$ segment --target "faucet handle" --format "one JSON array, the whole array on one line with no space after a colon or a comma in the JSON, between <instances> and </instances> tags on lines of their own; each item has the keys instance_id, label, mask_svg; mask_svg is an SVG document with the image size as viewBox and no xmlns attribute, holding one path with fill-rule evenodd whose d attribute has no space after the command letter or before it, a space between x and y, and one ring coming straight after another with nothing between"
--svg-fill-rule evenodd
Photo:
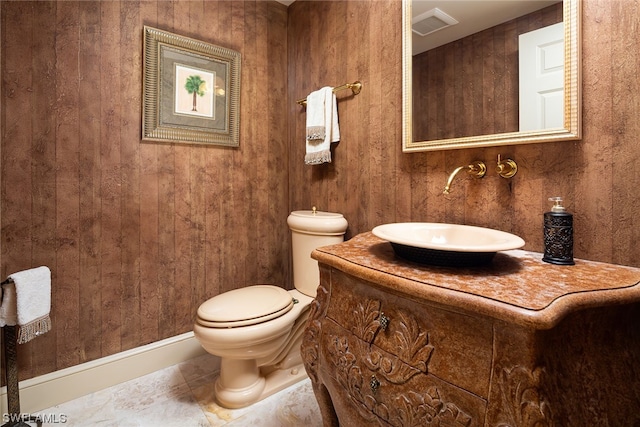
<instances>
[{"instance_id":1,"label":"faucet handle","mask_svg":"<svg viewBox=\"0 0 640 427\"><path fill-rule=\"evenodd\" d=\"M474 162L468 165L468 174L469 174L477 178L482 178L486 173L486 166L484 162L480 161L474 161Z\"/></svg>"},{"instance_id":2,"label":"faucet handle","mask_svg":"<svg viewBox=\"0 0 640 427\"><path fill-rule=\"evenodd\" d=\"M498 154L497 162L496 171L501 177L506 178L510 178L514 176L517 172L517 165L514 160L508 159L502 160L500 154Z\"/></svg>"}]
</instances>

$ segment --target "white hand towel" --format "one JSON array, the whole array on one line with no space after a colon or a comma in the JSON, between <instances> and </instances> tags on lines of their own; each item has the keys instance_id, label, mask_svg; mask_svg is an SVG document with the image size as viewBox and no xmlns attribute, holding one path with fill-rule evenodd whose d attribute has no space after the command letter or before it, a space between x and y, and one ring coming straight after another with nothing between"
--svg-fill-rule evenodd
<instances>
[{"instance_id":1,"label":"white hand towel","mask_svg":"<svg viewBox=\"0 0 640 427\"><path fill-rule=\"evenodd\" d=\"M330 146L331 142L336 142L340 140L336 97L332 87L325 87L317 91L311 93L307 98L307 127L306 148L305 163L311 165L315 165L327 162L331 163L331 155Z\"/></svg>"},{"instance_id":2,"label":"white hand towel","mask_svg":"<svg viewBox=\"0 0 640 427\"><path fill-rule=\"evenodd\" d=\"M324 141L326 132L325 121L325 88L310 93L306 98L307 102L306 115L307 113L306 124L306 142L315 141Z\"/></svg>"},{"instance_id":3,"label":"white hand towel","mask_svg":"<svg viewBox=\"0 0 640 427\"><path fill-rule=\"evenodd\" d=\"M0 326L9 325L19 325L18 343L23 344L40 335L49 331L51 327L50 313L51 301L51 274L48 267L44 266L11 274L8 278L12 280L4 285L2 302L0 306Z\"/></svg>"}]
</instances>

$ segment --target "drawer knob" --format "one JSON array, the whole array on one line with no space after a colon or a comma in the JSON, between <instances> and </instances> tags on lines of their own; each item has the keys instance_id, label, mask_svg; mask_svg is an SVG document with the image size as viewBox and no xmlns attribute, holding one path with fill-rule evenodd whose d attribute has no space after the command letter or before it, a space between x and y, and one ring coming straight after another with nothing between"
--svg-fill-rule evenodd
<instances>
[{"instance_id":1,"label":"drawer knob","mask_svg":"<svg viewBox=\"0 0 640 427\"><path fill-rule=\"evenodd\" d=\"M372 392L372 393L376 393L376 392L380 386L380 382L379 381L374 375L371 376L370 384L370 388Z\"/></svg>"},{"instance_id":2,"label":"drawer knob","mask_svg":"<svg viewBox=\"0 0 640 427\"><path fill-rule=\"evenodd\" d=\"M390 320L385 314L381 312L379 319L380 327L382 331L386 331L386 330L388 327Z\"/></svg>"}]
</instances>

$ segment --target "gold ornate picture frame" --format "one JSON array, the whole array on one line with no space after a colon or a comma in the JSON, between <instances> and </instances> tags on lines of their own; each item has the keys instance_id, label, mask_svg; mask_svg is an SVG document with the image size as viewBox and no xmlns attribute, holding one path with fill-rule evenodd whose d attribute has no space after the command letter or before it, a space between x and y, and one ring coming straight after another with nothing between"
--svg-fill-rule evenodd
<instances>
[{"instance_id":1,"label":"gold ornate picture frame","mask_svg":"<svg viewBox=\"0 0 640 427\"><path fill-rule=\"evenodd\" d=\"M239 52L146 26L144 31L143 101L142 118L142 141L200 144L211 144L235 147L239 146L240 79L241 57Z\"/></svg>"}]
</instances>

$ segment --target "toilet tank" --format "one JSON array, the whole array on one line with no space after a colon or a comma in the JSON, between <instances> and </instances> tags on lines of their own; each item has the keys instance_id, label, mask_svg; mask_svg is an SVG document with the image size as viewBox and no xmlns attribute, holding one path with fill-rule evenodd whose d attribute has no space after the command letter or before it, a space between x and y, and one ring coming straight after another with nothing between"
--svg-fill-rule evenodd
<instances>
[{"instance_id":1,"label":"toilet tank","mask_svg":"<svg viewBox=\"0 0 640 427\"><path fill-rule=\"evenodd\" d=\"M293 211L289 216L287 222L292 234L292 245L293 281L296 289L307 296L315 297L317 288L319 284L319 271L317 261L311 258L311 252L316 248L343 242L345 233L348 223L342 214L314 210Z\"/></svg>"}]
</instances>

